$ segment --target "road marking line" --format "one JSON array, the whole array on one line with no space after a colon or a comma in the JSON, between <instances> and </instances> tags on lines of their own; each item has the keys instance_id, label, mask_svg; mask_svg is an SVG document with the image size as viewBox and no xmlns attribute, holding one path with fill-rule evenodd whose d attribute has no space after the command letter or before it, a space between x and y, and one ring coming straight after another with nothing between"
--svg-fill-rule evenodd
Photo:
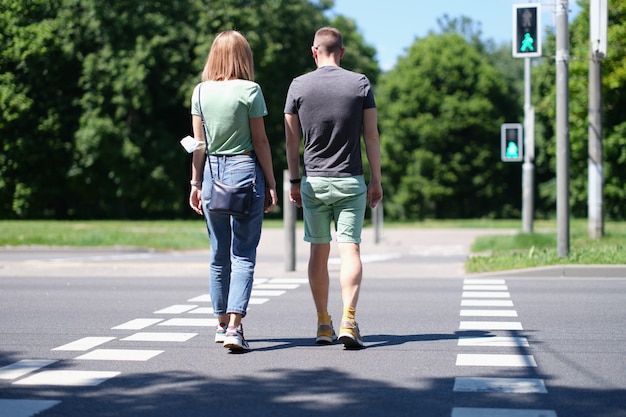
<instances>
[{"instance_id":1,"label":"road marking line","mask_svg":"<svg viewBox=\"0 0 626 417\"><path fill-rule=\"evenodd\" d=\"M205 294L186 300L189 302L211 302L211 299L210 294Z\"/></svg>"},{"instance_id":2,"label":"road marking line","mask_svg":"<svg viewBox=\"0 0 626 417\"><path fill-rule=\"evenodd\" d=\"M114 327L113 326L112 330L139 330L151 326L164 320L162 319L152 319L143 318L139 319L135 319Z\"/></svg>"},{"instance_id":3,"label":"road marking line","mask_svg":"<svg viewBox=\"0 0 626 417\"><path fill-rule=\"evenodd\" d=\"M39 400L17 399L0 399L0 415L4 417L22 417L33 416L50 408L62 402L61 401L53 400Z\"/></svg>"},{"instance_id":4,"label":"road marking line","mask_svg":"<svg viewBox=\"0 0 626 417\"><path fill-rule=\"evenodd\" d=\"M495 292L484 291L486 292L478 291L464 291L462 294L462 298L510 298L510 292Z\"/></svg>"},{"instance_id":5,"label":"road marking line","mask_svg":"<svg viewBox=\"0 0 626 417\"><path fill-rule=\"evenodd\" d=\"M156 311L152 314L181 314L198 307L197 305L172 305L172 306Z\"/></svg>"},{"instance_id":6,"label":"road marking line","mask_svg":"<svg viewBox=\"0 0 626 417\"><path fill-rule=\"evenodd\" d=\"M518 317L517 311L513 310L476 310L466 309L460 311L460 316L491 317Z\"/></svg>"},{"instance_id":7,"label":"road marking line","mask_svg":"<svg viewBox=\"0 0 626 417\"><path fill-rule=\"evenodd\" d=\"M38 370L42 368L57 362L57 360L31 360L27 359L25 360L21 360L12 364L0 368L0 379L5 380L10 380L15 379L27 374Z\"/></svg>"},{"instance_id":8,"label":"road marking line","mask_svg":"<svg viewBox=\"0 0 626 417\"><path fill-rule=\"evenodd\" d=\"M473 408L455 407L452 411L451 417L557 417L556 411L551 410L525 409L507 409L485 408Z\"/></svg>"},{"instance_id":9,"label":"road marking line","mask_svg":"<svg viewBox=\"0 0 626 417\"><path fill-rule=\"evenodd\" d=\"M458 346L469 346L502 347L528 347L529 345L528 340L524 337L495 337L485 336L483 337L460 337L458 341Z\"/></svg>"},{"instance_id":10,"label":"road marking line","mask_svg":"<svg viewBox=\"0 0 626 417\"><path fill-rule=\"evenodd\" d=\"M513 302L510 300L462 300L461 306L468 306L466 307L472 306L495 307L513 307Z\"/></svg>"},{"instance_id":11,"label":"road marking line","mask_svg":"<svg viewBox=\"0 0 626 417\"><path fill-rule=\"evenodd\" d=\"M266 284L254 285L253 289L256 290L290 290L298 288L301 284L277 284L271 283L273 284Z\"/></svg>"},{"instance_id":12,"label":"road marking line","mask_svg":"<svg viewBox=\"0 0 626 417\"><path fill-rule=\"evenodd\" d=\"M309 282L307 278L274 278L270 280L269 279L269 283L276 284L308 284Z\"/></svg>"},{"instance_id":13,"label":"road marking line","mask_svg":"<svg viewBox=\"0 0 626 417\"><path fill-rule=\"evenodd\" d=\"M146 361L164 352L161 350L144 350L122 349L97 349L93 351L77 357L74 359L79 360L99 360L122 361Z\"/></svg>"},{"instance_id":14,"label":"road marking line","mask_svg":"<svg viewBox=\"0 0 626 417\"><path fill-rule=\"evenodd\" d=\"M107 380L120 374L120 372L100 371L80 371L59 370L55 371L44 371L14 383L16 385L40 385L63 386L96 386Z\"/></svg>"},{"instance_id":15,"label":"road marking line","mask_svg":"<svg viewBox=\"0 0 626 417\"><path fill-rule=\"evenodd\" d=\"M508 286L506 285L483 285L485 284L477 285L472 285L474 284L467 285L467 284L463 286L463 290L466 291L508 291Z\"/></svg>"},{"instance_id":16,"label":"road marking line","mask_svg":"<svg viewBox=\"0 0 626 417\"><path fill-rule=\"evenodd\" d=\"M461 321L459 328L461 330L523 330L521 322L502 322L498 321L494 322L490 321Z\"/></svg>"},{"instance_id":17,"label":"road marking line","mask_svg":"<svg viewBox=\"0 0 626 417\"><path fill-rule=\"evenodd\" d=\"M270 300L269 298L250 298L249 303L251 305L258 305L263 304Z\"/></svg>"},{"instance_id":18,"label":"road marking line","mask_svg":"<svg viewBox=\"0 0 626 417\"><path fill-rule=\"evenodd\" d=\"M115 339L115 337L86 337L52 349L50 350L57 351L86 351Z\"/></svg>"},{"instance_id":19,"label":"road marking line","mask_svg":"<svg viewBox=\"0 0 626 417\"><path fill-rule=\"evenodd\" d=\"M453 391L458 392L487 392L510 393L532 393L547 394L547 390L543 380L534 378L495 378L473 377L459 377L455 379Z\"/></svg>"},{"instance_id":20,"label":"road marking line","mask_svg":"<svg viewBox=\"0 0 626 417\"><path fill-rule=\"evenodd\" d=\"M217 326L218 322L218 318L174 318L158 324L158 326L176 326L183 327L187 326L192 327L210 327Z\"/></svg>"},{"instance_id":21,"label":"road marking line","mask_svg":"<svg viewBox=\"0 0 626 417\"><path fill-rule=\"evenodd\" d=\"M148 332L139 332L120 340L125 341L137 341L160 342L185 342L198 335L198 333L170 333Z\"/></svg>"},{"instance_id":22,"label":"road marking line","mask_svg":"<svg viewBox=\"0 0 626 417\"><path fill-rule=\"evenodd\" d=\"M496 354L457 354L456 366L482 366L505 367L536 367L537 365L532 355L518 355Z\"/></svg>"},{"instance_id":23,"label":"road marking line","mask_svg":"<svg viewBox=\"0 0 626 417\"><path fill-rule=\"evenodd\" d=\"M464 279L464 284L472 285L491 284L501 284L499 285L505 284L505 280L503 279Z\"/></svg>"},{"instance_id":24,"label":"road marking line","mask_svg":"<svg viewBox=\"0 0 626 417\"><path fill-rule=\"evenodd\" d=\"M200 307L193 310L189 311L189 314L213 314L214 312L213 308L211 307Z\"/></svg>"},{"instance_id":25,"label":"road marking line","mask_svg":"<svg viewBox=\"0 0 626 417\"><path fill-rule=\"evenodd\" d=\"M255 290L253 286L253 288L251 293L251 297L259 296L264 297L271 297L283 295L283 294L287 292L283 290Z\"/></svg>"}]
</instances>

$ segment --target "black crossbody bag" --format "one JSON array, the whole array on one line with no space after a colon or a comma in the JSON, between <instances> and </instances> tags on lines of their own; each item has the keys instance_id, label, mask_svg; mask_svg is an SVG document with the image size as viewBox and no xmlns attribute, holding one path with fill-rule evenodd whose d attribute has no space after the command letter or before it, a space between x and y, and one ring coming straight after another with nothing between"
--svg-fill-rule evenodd
<instances>
[{"instance_id":1,"label":"black crossbody bag","mask_svg":"<svg viewBox=\"0 0 626 417\"><path fill-rule=\"evenodd\" d=\"M202 110L200 91L200 86L198 89L199 105L202 122L207 158L209 165L212 183L209 206L209 211L213 213L223 214L237 216L247 216L250 214L255 186L255 180L248 185L239 187L225 184L222 180L213 174L210 158L208 135Z\"/></svg>"}]
</instances>

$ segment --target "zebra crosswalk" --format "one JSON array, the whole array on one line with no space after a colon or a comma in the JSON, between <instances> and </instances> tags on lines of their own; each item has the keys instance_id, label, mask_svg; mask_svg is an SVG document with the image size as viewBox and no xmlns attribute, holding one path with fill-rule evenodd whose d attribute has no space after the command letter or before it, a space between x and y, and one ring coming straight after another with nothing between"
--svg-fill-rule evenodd
<instances>
[{"instance_id":1,"label":"zebra crosswalk","mask_svg":"<svg viewBox=\"0 0 626 417\"><path fill-rule=\"evenodd\" d=\"M526 337L518 336L494 335L494 331L515 333L523 330L522 321L492 320L495 318L505 318L518 317L517 311L509 308L514 306L506 281L502 279L489 278L491 279L464 279L460 315L459 331L487 331L486 336L468 336L459 338L458 345L464 351L456 356L456 367L471 367L478 370L489 368L506 369L533 369L538 367L536 360L528 351L530 345ZM548 394L544 380L539 378L483 377L477 371L477 376L455 378L453 392L473 393L478 396L488 393L499 393L513 396L533 394ZM511 408L494 408L460 407L454 406L450 417L557 417L555 410L546 410ZM512 354L505 348L515 348L517 353ZM509 397L512 404L517 402L514 397ZM466 307L480 307L478 310ZM477 320L464 320L468 317ZM507 353L502 353L503 347Z\"/></svg>"},{"instance_id":2,"label":"zebra crosswalk","mask_svg":"<svg viewBox=\"0 0 626 417\"><path fill-rule=\"evenodd\" d=\"M64 369L63 360L51 359L23 359L0 368L0 380L8 381L13 385L27 387L55 386L72 387L94 387L122 374L122 371L101 371L89 370L89 363L93 361L108 361L113 363L126 361L139 362L146 362L166 352L162 349L109 348L105 346L116 340L127 342L147 342L184 343L198 336L199 332L189 332L189 329L199 329L217 326L217 319L210 317L188 317L188 315L212 315L214 309L201 303L211 302L210 294L201 294L187 300L183 303L167 306L153 312L154 317L147 316L131 319L110 328L111 335L103 336L87 336L49 349L53 351L76 352L78 355L72 359L85 364L83 369ZM276 278L272 279L256 279L250 301L250 305L261 305L296 288L309 280L290 278L285 279ZM22 399L0 399L0 417L28 417L33 416L59 404L60 400ZM119 331L137 331L132 334L120 337ZM182 332L172 330L176 328L185 328Z\"/></svg>"}]
</instances>

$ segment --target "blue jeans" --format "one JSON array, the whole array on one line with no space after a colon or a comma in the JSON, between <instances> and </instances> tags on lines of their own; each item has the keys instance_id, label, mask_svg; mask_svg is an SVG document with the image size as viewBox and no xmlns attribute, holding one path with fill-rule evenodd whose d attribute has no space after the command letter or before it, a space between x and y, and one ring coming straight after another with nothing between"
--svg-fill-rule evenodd
<instances>
[{"instance_id":1,"label":"blue jeans","mask_svg":"<svg viewBox=\"0 0 626 417\"><path fill-rule=\"evenodd\" d=\"M215 316L224 316L229 313L237 313L245 316L252 289L257 247L260 240L265 198L265 180L261 169L254 155L221 156L211 155L210 159L214 176L231 185L246 185L256 178L256 185L253 195L252 208L249 216L244 217L210 213L208 208L212 183L208 160L205 165L202 192L202 204L210 241L210 293Z\"/></svg>"}]
</instances>

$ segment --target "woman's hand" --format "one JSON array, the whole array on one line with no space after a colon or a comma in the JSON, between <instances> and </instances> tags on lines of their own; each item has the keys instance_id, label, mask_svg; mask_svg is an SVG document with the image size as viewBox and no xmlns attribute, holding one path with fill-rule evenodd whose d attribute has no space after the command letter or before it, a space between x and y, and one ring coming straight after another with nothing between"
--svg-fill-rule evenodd
<instances>
[{"instance_id":1,"label":"woman's hand","mask_svg":"<svg viewBox=\"0 0 626 417\"><path fill-rule=\"evenodd\" d=\"M264 212L267 213L271 212L276 206L278 202L277 192L275 187L273 188L266 188L265 193L265 197Z\"/></svg>"},{"instance_id":2,"label":"woman's hand","mask_svg":"<svg viewBox=\"0 0 626 417\"><path fill-rule=\"evenodd\" d=\"M192 184L189 199L189 203L191 207L197 214L201 215L203 214L202 205L202 192L201 187L196 186Z\"/></svg>"}]
</instances>

